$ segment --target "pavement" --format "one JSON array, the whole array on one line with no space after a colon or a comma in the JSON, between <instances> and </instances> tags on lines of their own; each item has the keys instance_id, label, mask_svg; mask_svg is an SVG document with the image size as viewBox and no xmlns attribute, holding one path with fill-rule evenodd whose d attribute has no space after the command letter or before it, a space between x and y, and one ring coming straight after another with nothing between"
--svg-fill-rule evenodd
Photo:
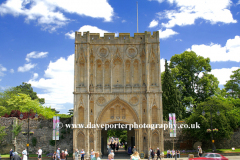
<instances>
[{"instance_id":1,"label":"pavement","mask_svg":"<svg viewBox=\"0 0 240 160\"><path fill-rule=\"evenodd\" d=\"M120 148L118 152L115 151L115 154L114 159L119 160L126 160L126 159L130 160L130 155L128 154L127 153L124 149ZM240 160L240 156L224 156L230 160ZM188 160L188 157L184 157L182 158L177 158L177 160ZM163 158L160 160L175 160L175 158ZM102 160L107 160L107 156L103 156L104 157L100 159ZM145 160L149 160L147 159L142 159Z\"/></svg>"}]
</instances>

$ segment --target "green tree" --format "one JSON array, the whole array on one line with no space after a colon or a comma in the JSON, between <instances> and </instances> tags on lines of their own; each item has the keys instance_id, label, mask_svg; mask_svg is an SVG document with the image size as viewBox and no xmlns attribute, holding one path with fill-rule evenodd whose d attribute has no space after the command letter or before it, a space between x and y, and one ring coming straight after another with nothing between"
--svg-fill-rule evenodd
<instances>
[{"instance_id":1,"label":"green tree","mask_svg":"<svg viewBox=\"0 0 240 160\"><path fill-rule=\"evenodd\" d=\"M7 100L7 107L2 106L2 108L7 112L3 113L2 111L1 114L6 114L4 113L10 114L13 110L19 111L24 113L27 112L31 111L32 112L36 112L42 116L47 119L51 119L55 114L55 112L50 109L52 108L48 107L44 107L39 103L38 99L32 100L30 96L22 93L18 93L17 95L13 95L12 97Z\"/></svg>"},{"instance_id":2,"label":"green tree","mask_svg":"<svg viewBox=\"0 0 240 160\"><path fill-rule=\"evenodd\" d=\"M38 97L36 92L34 92L32 87L30 86L32 85L24 82L21 83L23 84L15 87L15 88L19 93L23 93L28 95L30 96L32 100L38 99L39 103L43 104L45 103L45 99L44 98L40 98Z\"/></svg>"},{"instance_id":3,"label":"green tree","mask_svg":"<svg viewBox=\"0 0 240 160\"><path fill-rule=\"evenodd\" d=\"M13 128L12 131L14 135L14 137L17 137L19 133L20 133L22 128L22 124L15 124L14 126L13 124Z\"/></svg>"},{"instance_id":4,"label":"green tree","mask_svg":"<svg viewBox=\"0 0 240 160\"><path fill-rule=\"evenodd\" d=\"M233 75L230 76L230 80L228 80L226 84L224 86L226 90L229 94L229 96L233 97L234 98L240 98L240 69L239 69L235 71L233 71Z\"/></svg>"},{"instance_id":5,"label":"green tree","mask_svg":"<svg viewBox=\"0 0 240 160\"><path fill-rule=\"evenodd\" d=\"M171 61L170 66L172 73L173 76L178 88L181 93L181 98L182 104L186 107L190 107L190 108L196 105L196 104L205 100L209 97L213 95L216 91L218 87L218 83L217 78L207 73L211 71L210 60L209 58L205 58L201 56L198 56L195 52L191 51L186 51L181 54L177 54L171 57Z\"/></svg>"},{"instance_id":6,"label":"green tree","mask_svg":"<svg viewBox=\"0 0 240 160\"><path fill-rule=\"evenodd\" d=\"M210 114L212 111L212 123L213 129L216 128L218 129L218 132L214 133L214 139L220 140L224 138L230 138L233 133L234 129L238 127L239 123L240 109L234 106L230 101L226 100L219 99L218 97L209 97L207 101L200 103L197 107L193 109L193 113L187 118L186 119L187 124L196 124L196 123L200 124L200 128L196 129L185 129L184 132L190 137L200 141L205 140L211 140L211 133L206 133L207 129L211 129L211 125ZM204 110L206 114L202 116L202 114L203 109ZM218 110L220 111L220 115L216 115Z\"/></svg>"},{"instance_id":7,"label":"green tree","mask_svg":"<svg viewBox=\"0 0 240 160\"><path fill-rule=\"evenodd\" d=\"M162 97L163 103L163 118L164 120L168 120L169 113L176 113L177 120L178 119L182 119L182 116L185 112L185 108L181 105L180 100L180 93L177 88L172 75L169 69L168 64L166 59L165 61L165 69L162 80L162 89L163 93Z\"/></svg>"}]
</instances>

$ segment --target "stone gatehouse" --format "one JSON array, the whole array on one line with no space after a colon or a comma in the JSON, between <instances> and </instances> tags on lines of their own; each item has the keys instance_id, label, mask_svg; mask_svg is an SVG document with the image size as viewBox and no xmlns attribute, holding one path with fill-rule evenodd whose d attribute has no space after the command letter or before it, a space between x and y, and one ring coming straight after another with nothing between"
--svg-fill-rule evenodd
<instances>
[{"instance_id":1,"label":"stone gatehouse","mask_svg":"<svg viewBox=\"0 0 240 160\"><path fill-rule=\"evenodd\" d=\"M78 124L84 124L85 126L91 122L91 124L114 124L118 123L125 124L133 124L134 122L138 124L163 124L161 76L160 61L159 31L151 33L149 32L135 33L133 38L129 33L119 33L119 37L115 37L115 33L106 33L101 38L99 33L79 32L75 32L75 49L74 72L74 114L73 123ZM73 129L73 149L84 149L88 155L91 150L98 151L106 154L107 142L107 131L100 129ZM149 147L164 149L164 144L163 129L135 129L128 132L128 146L135 145L139 152L145 152L146 156Z\"/></svg>"}]
</instances>

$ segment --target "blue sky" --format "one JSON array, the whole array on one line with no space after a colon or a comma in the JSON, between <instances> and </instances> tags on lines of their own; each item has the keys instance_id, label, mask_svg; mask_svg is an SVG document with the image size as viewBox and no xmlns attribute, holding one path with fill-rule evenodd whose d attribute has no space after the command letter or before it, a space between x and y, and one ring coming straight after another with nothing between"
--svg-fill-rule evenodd
<instances>
[{"instance_id":1,"label":"blue sky","mask_svg":"<svg viewBox=\"0 0 240 160\"><path fill-rule=\"evenodd\" d=\"M67 113L68 110L73 107L73 75L74 31L89 31L93 33L99 33L103 36L105 32L115 33L117 37L119 33L130 33L132 37L137 32L136 15L136 0L24 0L0 0L0 90L19 85L23 82L31 83L38 96L45 99L45 105L55 108L62 113ZM160 31L160 51L162 71L164 70L164 59L170 60L171 56L182 53L186 50L193 50L199 55L210 58L212 69L211 73L218 78L220 88L224 85L234 70L240 69L240 0L138 0L139 20L139 32L150 31L148 32Z\"/></svg>"}]
</instances>

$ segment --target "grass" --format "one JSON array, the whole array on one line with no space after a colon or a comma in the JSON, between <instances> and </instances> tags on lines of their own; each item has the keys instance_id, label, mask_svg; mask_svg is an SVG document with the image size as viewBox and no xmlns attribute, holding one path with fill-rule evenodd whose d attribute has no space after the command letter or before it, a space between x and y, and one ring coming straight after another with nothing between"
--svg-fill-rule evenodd
<instances>
[{"instance_id":1,"label":"grass","mask_svg":"<svg viewBox=\"0 0 240 160\"><path fill-rule=\"evenodd\" d=\"M8 154L1 154L1 157L4 158L10 158L10 155ZM29 154L29 157L37 157L39 155L35 154ZM43 154L43 157L47 157L46 154ZM17 154L21 157L22 157L22 154Z\"/></svg>"},{"instance_id":2,"label":"grass","mask_svg":"<svg viewBox=\"0 0 240 160\"><path fill-rule=\"evenodd\" d=\"M234 149L236 150L228 149L217 149L217 152L220 153L235 153L240 152L240 149ZM208 149L210 150L203 150L206 152L212 152L212 149Z\"/></svg>"},{"instance_id":3,"label":"grass","mask_svg":"<svg viewBox=\"0 0 240 160\"><path fill-rule=\"evenodd\" d=\"M10 158L10 155L8 154L2 154L1 157L4 158ZM29 157L36 157L39 155L35 154L29 154ZM43 154L42 157L47 157L49 156L45 156L48 154ZM71 155L70 153L68 157L72 157L72 153ZM22 154L17 154L21 157L22 157Z\"/></svg>"}]
</instances>

